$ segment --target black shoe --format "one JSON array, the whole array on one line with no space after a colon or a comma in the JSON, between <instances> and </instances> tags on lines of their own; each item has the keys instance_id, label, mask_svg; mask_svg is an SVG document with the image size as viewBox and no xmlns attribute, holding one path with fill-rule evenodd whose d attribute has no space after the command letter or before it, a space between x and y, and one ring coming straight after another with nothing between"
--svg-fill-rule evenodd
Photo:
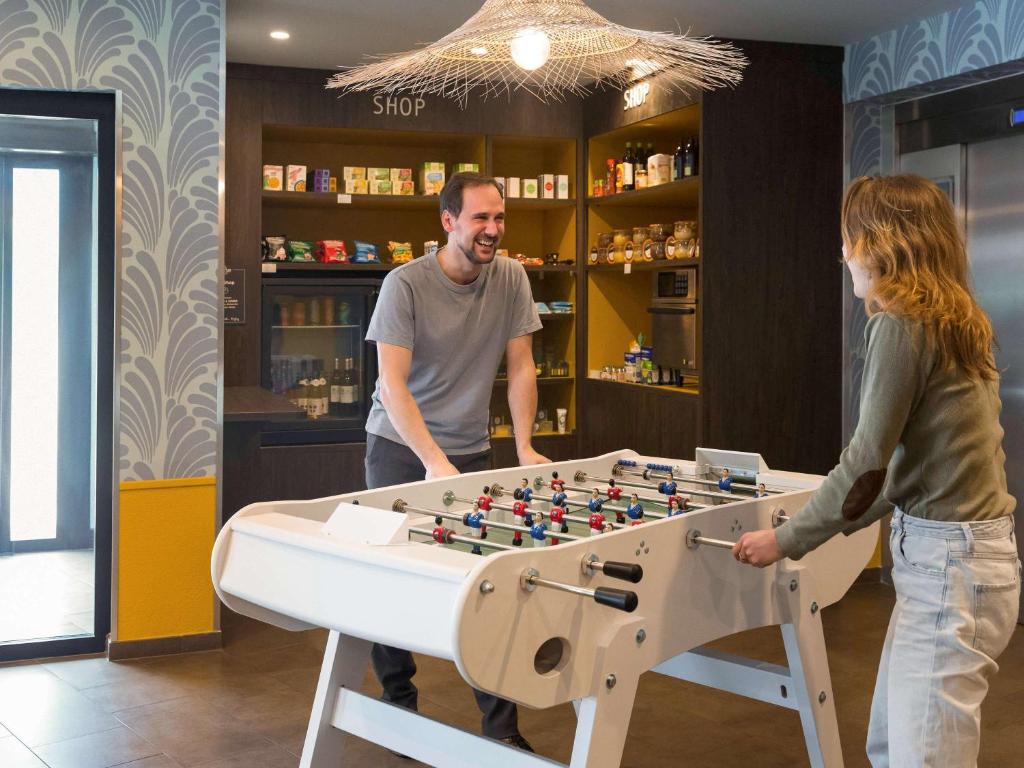
<instances>
[{"instance_id":1,"label":"black shoe","mask_svg":"<svg viewBox=\"0 0 1024 768\"><path fill-rule=\"evenodd\" d=\"M512 543L515 546L521 546L522 544L522 540L520 539L514 539Z\"/></svg>"},{"instance_id":2,"label":"black shoe","mask_svg":"<svg viewBox=\"0 0 1024 768\"><path fill-rule=\"evenodd\" d=\"M526 739L520 734L517 733L510 736L498 740L499 742L522 750L527 752L534 753L535 751Z\"/></svg>"}]
</instances>

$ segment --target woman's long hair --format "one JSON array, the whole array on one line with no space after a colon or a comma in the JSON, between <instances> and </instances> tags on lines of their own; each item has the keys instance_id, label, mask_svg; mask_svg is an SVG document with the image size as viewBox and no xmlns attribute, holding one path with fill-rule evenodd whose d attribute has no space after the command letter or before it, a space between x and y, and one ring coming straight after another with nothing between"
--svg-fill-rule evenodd
<instances>
[{"instance_id":1,"label":"woman's long hair","mask_svg":"<svg viewBox=\"0 0 1024 768\"><path fill-rule=\"evenodd\" d=\"M919 321L935 344L941 365L958 367L972 377L992 380L998 377L993 356L994 337L991 322L977 302L971 290L966 246L950 201L934 183L913 174L882 177L859 177L848 186L842 206L842 233L847 257L870 270L874 279L864 302L868 317L880 310Z\"/></svg>"}]
</instances>

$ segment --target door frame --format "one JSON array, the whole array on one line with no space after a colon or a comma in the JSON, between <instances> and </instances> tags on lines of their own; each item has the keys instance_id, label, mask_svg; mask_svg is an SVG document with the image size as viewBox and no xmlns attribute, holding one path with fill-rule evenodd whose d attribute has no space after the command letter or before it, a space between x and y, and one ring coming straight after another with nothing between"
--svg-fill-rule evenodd
<instances>
[{"instance_id":1,"label":"door frame","mask_svg":"<svg viewBox=\"0 0 1024 768\"><path fill-rule=\"evenodd\" d=\"M94 300L97 344L96 351L95 407L96 421L92 500L95 512L94 565L94 636L34 640L22 643L14 642L0 645L0 662L43 657L102 652L105 648L113 619L112 577L114 528L119 492L116 451L119 419L119 358L117 352L120 327L120 284L121 184L121 98L115 91L51 91L0 87L0 114L90 119L97 124L96 205L97 280Z\"/></svg>"}]
</instances>

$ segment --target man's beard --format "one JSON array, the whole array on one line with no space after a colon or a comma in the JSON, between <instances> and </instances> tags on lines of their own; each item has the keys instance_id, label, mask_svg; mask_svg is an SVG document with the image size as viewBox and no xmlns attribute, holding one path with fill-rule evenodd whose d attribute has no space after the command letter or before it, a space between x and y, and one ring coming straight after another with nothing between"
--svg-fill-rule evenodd
<instances>
[{"instance_id":1,"label":"man's beard","mask_svg":"<svg viewBox=\"0 0 1024 768\"><path fill-rule=\"evenodd\" d=\"M459 249L467 260L474 265L484 265L490 263L497 254L497 249L500 239L496 239L491 246L492 252L489 258L485 260L481 259L475 252L473 247L476 243L476 240L471 241L471 247L467 250L460 242L458 245Z\"/></svg>"}]
</instances>

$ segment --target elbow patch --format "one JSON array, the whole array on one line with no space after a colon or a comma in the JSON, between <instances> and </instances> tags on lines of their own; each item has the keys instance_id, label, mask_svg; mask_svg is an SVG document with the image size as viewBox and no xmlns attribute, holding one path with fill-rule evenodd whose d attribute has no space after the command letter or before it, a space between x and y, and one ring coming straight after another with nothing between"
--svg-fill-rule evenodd
<instances>
[{"instance_id":1,"label":"elbow patch","mask_svg":"<svg viewBox=\"0 0 1024 768\"><path fill-rule=\"evenodd\" d=\"M842 513L845 520L854 521L861 517L872 505L883 488L887 472L886 468L864 472L852 485L842 505Z\"/></svg>"}]
</instances>

